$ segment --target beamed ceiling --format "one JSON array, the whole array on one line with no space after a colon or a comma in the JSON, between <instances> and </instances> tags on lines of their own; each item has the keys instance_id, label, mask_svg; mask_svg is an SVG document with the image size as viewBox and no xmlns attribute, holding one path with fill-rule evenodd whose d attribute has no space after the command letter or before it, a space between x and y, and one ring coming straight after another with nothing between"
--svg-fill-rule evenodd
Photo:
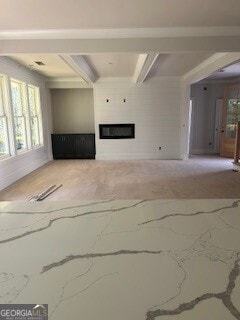
<instances>
[{"instance_id":1,"label":"beamed ceiling","mask_svg":"<svg viewBox=\"0 0 240 320\"><path fill-rule=\"evenodd\" d=\"M142 82L152 76L183 76L217 53L240 52L240 0L158 0L77 0L49 0L45 2L38 0L11 1L5 0L0 0L1 9L0 14L0 55L6 55L23 65L50 78L79 78L91 84L101 77L132 77L137 82ZM230 68L227 75L231 77L231 71L236 77L236 68ZM35 61L41 61L45 64L39 67Z\"/></svg>"}]
</instances>

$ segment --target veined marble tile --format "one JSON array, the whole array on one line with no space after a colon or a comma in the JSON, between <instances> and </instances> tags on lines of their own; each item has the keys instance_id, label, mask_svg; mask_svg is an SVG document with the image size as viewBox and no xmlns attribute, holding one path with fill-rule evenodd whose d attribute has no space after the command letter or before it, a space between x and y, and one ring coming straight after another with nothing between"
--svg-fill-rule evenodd
<instances>
[{"instance_id":1,"label":"veined marble tile","mask_svg":"<svg viewBox=\"0 0 240 320\"><path fill-rule=\"evenodd\" d=\"M49 307L49 320L74 320L78 319L91 320L209 320L227 320L240 319L240 200L229 200L114 200L67 202L0 202L0 303L47 303Z\"/></svg>"}]
</instances>

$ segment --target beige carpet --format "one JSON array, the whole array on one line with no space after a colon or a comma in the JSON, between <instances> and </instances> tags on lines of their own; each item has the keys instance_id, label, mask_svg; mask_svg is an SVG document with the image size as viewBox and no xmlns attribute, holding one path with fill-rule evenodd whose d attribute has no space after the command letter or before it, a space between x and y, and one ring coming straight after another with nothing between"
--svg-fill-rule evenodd
<instances>
[{"instance_id":1,"label":"beige carpet","mask_svg":"<svg viewBox=\"0 0 240 320\"><path fill-rule=\"evenodd\" d=\"M107 161L85 160L60 160L51 162L23 178L0 193L0 200L27 200L33 196L41 192L49 186L55 184L63 184L63 187L57 191L45 200L67 200L90 199L163 199L173 198L175 199L214 198L240 198L240 174L232 171L231 159L220 158L213 156L195 156L186 161L168 160L136 161Z\"/></svg>"}]
</instances>

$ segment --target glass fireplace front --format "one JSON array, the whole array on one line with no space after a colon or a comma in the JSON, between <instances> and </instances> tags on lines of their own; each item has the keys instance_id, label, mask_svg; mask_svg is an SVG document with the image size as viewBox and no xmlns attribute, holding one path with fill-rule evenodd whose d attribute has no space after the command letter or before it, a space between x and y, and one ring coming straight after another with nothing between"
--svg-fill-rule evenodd
<instances>
[{"instance_id":1,"label":"glass fireplace front","mask_svg":"<svg viewBox=\"0 0 240 320\"><path fill-rule=\"evenodd\" d=\"M135 124L101 124L99 125L100 139L124 139L135 138Z\"/></svg>"}]
</instances>

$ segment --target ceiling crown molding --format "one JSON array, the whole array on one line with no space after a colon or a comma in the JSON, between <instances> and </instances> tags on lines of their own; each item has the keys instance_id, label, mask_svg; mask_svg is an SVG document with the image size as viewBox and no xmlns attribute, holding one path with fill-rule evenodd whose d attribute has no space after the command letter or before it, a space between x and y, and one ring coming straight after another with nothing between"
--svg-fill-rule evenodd
<instances>
[{"instance_id":1,"label":"ceiling crown molding","mask_svg":"<svg viewBox=\"0 0 240 320\"><path fill-rule=\"evenodd\" d=\"M4 30L0 31L0 40L10 40L33 39L102 39L125 38L153 38L176 37L185 37L218 36L240 36L240 26L226 26L224 27L180 27L178 28L174 27L152 28L131 28L129 29L125 28L121 29L64 29L20 30Z\"/></svg>"}]
</instances>

